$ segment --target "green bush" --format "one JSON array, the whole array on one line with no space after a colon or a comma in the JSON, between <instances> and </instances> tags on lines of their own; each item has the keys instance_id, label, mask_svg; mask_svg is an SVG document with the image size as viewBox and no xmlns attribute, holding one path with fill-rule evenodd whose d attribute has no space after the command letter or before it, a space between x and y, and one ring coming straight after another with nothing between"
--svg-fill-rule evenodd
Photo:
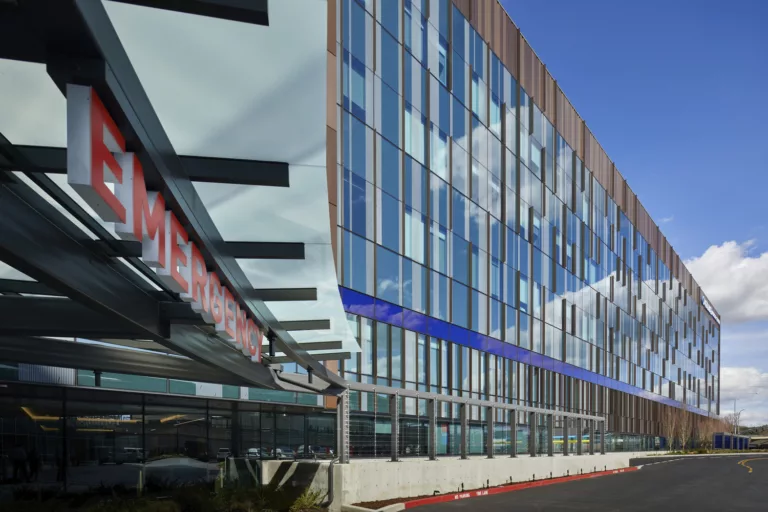
<instances>
[{"instance_id":1,"label":"green bush","mask_svg":"<svg viewBox=\"0 0 768 512\"><path fill-rule=\"evenodd\" d=\"M325 495L324 493L307 488L297 499L291 506L289 510L291 512L312 512L321 510L320 505L321 501Z\"/></svg>"},{"instance_id":2,"label":"green bush","mask_svg":"<svg viewBox=\"0 0 768 512\"><path fill-rule=\"evenodd\" d=\"M137 497L134 490L102 487L86 494L58 495L31 490L18 491L13 502L0 505L1 512L69 512L74 510L88 512L267 512L272 511L313 512L322 510L320 504L324 497L323 493L307 489L298 497L275 486L260 486L255 488L226 486L214 494L212 484L190 484L180 485L165 481L161 481L152 486L145 487L145 497Z\"/></svg>"}]
</instances>

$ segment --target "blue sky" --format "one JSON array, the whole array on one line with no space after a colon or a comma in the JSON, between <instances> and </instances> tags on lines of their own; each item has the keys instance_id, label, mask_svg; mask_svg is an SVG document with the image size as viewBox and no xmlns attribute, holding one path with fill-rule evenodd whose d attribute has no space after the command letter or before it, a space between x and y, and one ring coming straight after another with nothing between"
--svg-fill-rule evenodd
<instances>
[{"instance_id":1,"label":"blue sky","mask_svg":"<svg viewBox=\"0 0 768 512\"><path fill-rule=\"evenodd\" d=\"M692 272L723 317L722 356L722 407L732 409L732 398L740 397L739 408L748 406L743 418L749 422L768 422L768 252L768 208L764 199L768 182L768 0L674 0L617 1L613 0L500 0L505 8L648 210L682 258L689 261Z\"/></svg>"}]
</instances>

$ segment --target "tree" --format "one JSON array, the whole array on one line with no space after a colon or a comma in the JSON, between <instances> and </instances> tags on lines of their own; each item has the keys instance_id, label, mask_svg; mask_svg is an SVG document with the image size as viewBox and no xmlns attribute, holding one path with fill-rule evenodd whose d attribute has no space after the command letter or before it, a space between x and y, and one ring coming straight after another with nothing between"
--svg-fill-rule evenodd
<instances>
[{"instance_id":1,"label":"tree","mask_svg":"<svg viewBox=\"0 0 768 512\"><path fill-rule=\"evenodd\" d=\"M662 410L661 425L662 433L667 441L667 445L668 451L672 451L673 446L677 431L677 416L676 409L671 406L665 405Z\"/></svg>"},{"instance_id":2,"label":"tree","mask_svg":"<svg viewBox=\"0 0 768 512\"><path fill-rule=\"evenodd\" d=\"M721 419L723 424L723 431L730 434L734 434L737 423L737 418L736 414L731 413L731 414L722 415Z\"/></svg>"},{"instance_id":3,"label":"tree","mask_svg":"<svg viewBox=\"0 0 768 512\"><path fill-rule=\"evenodd\" d=\"M707 450L711 449L713 440L713 435L717 430L718 423L716 419L707 417L699 417L698 423L696 429L696 440L700 448Z\"/></svg>"},{"instance_id":4,"label":"tree","mask_svg":"<svg viewBox=\"0 0 768 512\"><path fill-rule=\"evenodd\" d=\"M678 437L682 451L686 451L685 450L691 437L691 433L693 421L692 415L688 410L687 404L683 403L683 406L678 411Z\"/></svg>"}]
</instances>

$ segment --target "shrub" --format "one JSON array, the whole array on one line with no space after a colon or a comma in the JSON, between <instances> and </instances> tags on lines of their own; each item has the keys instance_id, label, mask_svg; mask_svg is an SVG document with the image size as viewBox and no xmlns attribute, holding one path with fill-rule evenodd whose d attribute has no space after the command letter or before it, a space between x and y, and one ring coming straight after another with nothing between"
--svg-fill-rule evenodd
<instances>
[{"instance_id":1,"label":"shrub","mask_svg":"<svg viewBox=\"0 0 768 512\"><path fill-rule=\"evenodd\" d=\"M319 491L307 488L296 500L291 506L289 510L291 512L309 512L321 510L320 504L325 494Z\"/></svg>"}]
</instances>

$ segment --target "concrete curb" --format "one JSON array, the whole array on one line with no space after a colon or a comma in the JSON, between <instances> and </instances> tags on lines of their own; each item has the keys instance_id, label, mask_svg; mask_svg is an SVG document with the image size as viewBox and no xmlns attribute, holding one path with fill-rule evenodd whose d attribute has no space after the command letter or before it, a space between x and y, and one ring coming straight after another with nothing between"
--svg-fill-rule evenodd
<instances>
[{"instance_id":1,"label":"concrete curb","mask_svg":"<svg viewBox=\"0 0 768 512\"><path fill-rule=\"evenodd\" d=\"M594 478L616 474L637 471L639 467L629 467L618 469L598 472L536 481L513 484L501 487L497 487L425 498L409 501L404 503L404 508L408 509L424 505L449 502L471 498L492 495L545 486L572 481Z\"/></svg>"},{"instance_id":2,"label":"concrete curb","mask_svg":"<svg viewBox=\"0 0 768 512\"><path fill-rule=\"evenodd\" d=\"M406 508L405 503L398 503L389 505L374 511L374 510L362 507L351 505L342 505L341 510L344 512L400 512Z\"/></svg>"}]
</instances>

